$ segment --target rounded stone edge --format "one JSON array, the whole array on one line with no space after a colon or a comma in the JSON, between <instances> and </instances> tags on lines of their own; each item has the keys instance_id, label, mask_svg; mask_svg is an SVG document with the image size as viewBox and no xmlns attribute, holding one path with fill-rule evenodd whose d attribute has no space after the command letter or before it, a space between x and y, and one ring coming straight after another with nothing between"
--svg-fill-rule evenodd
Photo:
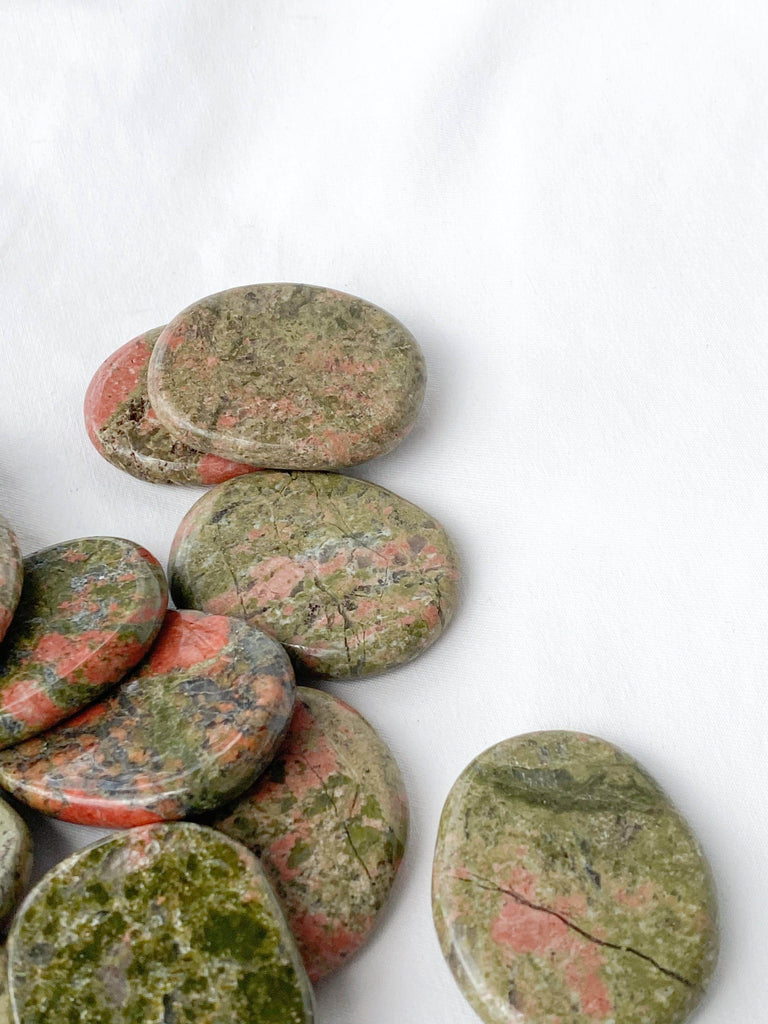
<instances>
[{"instance_id":1,"label":"rounded stone edge","mask_svg":"<svg viewBox=\"0 0 768 1024\"><path fill-rule=\"evenodd\" d=\"M103 459L114 468L144 482L193 487L207 487L255 470L256 467L231 462L185 445L186 451L177 457L165 459L145 453L138 453L131 449L122 457L104 447L101 431L114 414L114 410L102 425L98 425L94 407L106 383L110 381L122 358L141 344L148 349L146 360L147 367L157 340L164 329L164 325L143 332L122 345L110 354L97 369L87 387L83 402L83 419L87 435L94 448ZM132 389L124 395L122 401L140 390L137 380ZM163 427L170 442L177 440ZM142 391L149 403L146 386Z\"/></svg>"},{"instance_id":2,"label":"rounded stone edge","mask_svg":"<svg viewBox=\"0 0 768 1024\"><path fill-rule=\"evenodd\" d=\"M0 618L0 641L1 643L13 620L13 616L18 605L23 585L23 559L16 534L6 517L0 514L0 539L4 536L11 549L11 556L18 568L8 595L10 599L6 611L10 614L4 626Z\"/></svg>"},{"instance_id":3,"label":"rounded stone edge","mask_svg":"<svg viewBox=\"0 0 768 1024\"><path fill-rule=\"evenodd\" d=\"M171 434L190 447L234 461L269 469L299 472L331 472L358 465L387 454L394 450L413 430L426 395L427 377L426 361L421 347L412 332L394 315L379 305L359 296L326 286L283 281L253 283L220 290L193 301L171 319L158 337L148 368L148 397L158 419ZM248 445L229 445L219 443L219 439L211 440L209 432L178 414L168 399L162 386L162 374L166 350L162 335L171 330L177 321L198 306L234 292L244 292L257 288L269 288L290 287L308 288L334 294L346 299L358 301L387 316L410 339L415 359L419 365L420 389L413 402L414 410L401 430L392 437L390 442L372 454L361 454L348 462L329 461L287 465L287 460L280 460L281 465L270 466L271 459L248 451Z\"/></svg>"},{"instance_id":4,"label":"rounded stone edge","mask_svg":"<svg viewBox=\"0 0 768 1024\"><path fill-rule=\"evenodd\" d=\"M250 759L247 773L242 773L227 795L214 806L207 804L200 806L190 801L179 807L173 815L166 810L166 793L149 789L143 790L145 801L122 800L124 792L115 788L112 801L97 812L91 807L92 795L79 802L75 799L59 806L35 786L27 784L7 768L0 756L0 788L37 813L75 825L125 830L129 828L182 821L187 818L212 814L219 805L237 800L255 783L274 758L289 728L297 691L293 665L284 647L267 634L242 620L224 616L210 616L206 613L185 609L173 609L165 614L164 625L171 615L225 618L241 636L230 638L229 645L237 645L244 631L256 632L282 665L283 683L286 699L290 706L281 729L271 739L259 758ZM111 700L123 685L138 683L147 678L142 670L156 648L155 641L141 660L120 679L116 689L109 689L75 715L92 710ZM64 719L41 734L29 737L18 746L30 741L44 739L47 732L55 733L57 728L69 726L71 719ZM181 790L175 792L171 799L179 799Z\"/></svg>"},{"instance_id":5,"label":"rounded stone edge","mask_svg":"<svg viewBox=\"0 0 768 1024\"><path fill-rule=\"evenodd\" d=\"M273 891L257 857L246 847L222 833L198 823L185 821L148 824L103 837L91 844L75 851L52 867L27 894L17 911L5 943L7 962L7 994L14 1023L17 1019L14 1009L13 972L12 967L18 931L27 908L34 900L39 890L48 880L62 876L75 864L93 850L140 832L166 830L185 830L212 833L219 839L226 842L238 855L240 859L250 865L264 895L269 911L276 920L302 992L305 1012L305 1024L315 1024L315 1006L314 991L305 970L303 962Z\"/></svg>"},{"instance_id":6,"label":"rounded stone edge","mask_svg":"<svg viewBox=\"0 0 768 1024\"><path fill-rule=\"evenodd\" d=\"M437 876L438 858L449 806L460 801L468 788L472 769L488 754L500 747L548 737L570 737L597 743L605 750L609 750L644 776L654 787L672 815L687 836L699 859L707 885L711 930L706 979L694 996L684 1019L678 1024L686 1024L696 1013L709 994L718 964L721 941L718 888L710 862L696 832L660 783L635 757L616 744L597 735L576 730L536 730L503 739L488 746L468 762L455 779L446 795L440 815L433 853L430 890L433 923L441 952L462 996L482 1020L490 1024L527 1024L522 1012L510 1018L499 1016L496 1001L490 998L485 1000L475 987L465 965L456 953L437 890L438 880Z\"/></svg>"},{"instance_id":7,"label":"rounded stone edge","mask_svg":"<svg viewBox=\"0 0 768 1024\"><path fill-rule=\"evenodd\" d=\"M18 841L14 853L14 857L16 864L13 883L9 888L6 897L0 905L0 932L7 930L27 888L32 875L34 847L32 837L27 824L18 812L4 800L0 799L0 817L6 815L12 824L18 828Z\"/></svg>"},{"instance_id":8,"label":"rounded stone edge","mask_svg":"<svg viewBox=\"0 0 768 1024\"><path fill-rule=\"evenodd\" d=\"M352 674L323 672L304 663L300 655L305 648L298 644L283 644L294 664L298 686L304 681L352 682L374 678L408 665L431 648L445 633L451 625L461 601L463 575L461 558L453 539L439 519L412 501L383 486L361 478L338 473L321 473L325 477L337 476L375 490L429 517L445 539L450 562L456 573L451 589L452 600L438 630L428 635L426 642L414 648L402 659L390 665L372 668ZM177 606L183 608L186 600L177 579L176 567L182 545L189 540L196 527L195 521L208 506L214 504L224 489L237 486L258 486L272 476L310 476L316 471L290 470L265 470L260 473L230 479L212 487L197 499L183 516L172 539L167 567L167 576L171 596ZM255 482L246 484L247 479ZM257 628L264 628L255 623Z\"/></svg>"}]
</instances>

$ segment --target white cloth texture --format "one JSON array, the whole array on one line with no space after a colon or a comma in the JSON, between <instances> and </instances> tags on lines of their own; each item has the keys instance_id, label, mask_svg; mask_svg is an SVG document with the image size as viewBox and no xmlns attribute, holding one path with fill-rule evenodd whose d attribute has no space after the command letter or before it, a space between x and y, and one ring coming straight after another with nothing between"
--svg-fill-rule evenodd
<instances>
[{"instance_id":1,"label":"white cloth texture","mask_svg":"<svg viewBox=\"0 0 768 1024\"><path fill-rule=\"evenodd\" d=\"M406 778L413 812L409 849L391 901L370 943L341 972L318 987L318 1024L471 1024L476 1020L441 957L430 914L430 870L441 805L457 775L478 752L508 736L539 729L580 729L619 744L652 772L691 822L711 859L721 899L722 949L719 969L696 1024L764 1024L768 999L768 799L766 680L768 673L768 173L768 11L762 0L578 0L225 0L5 1L0 6L0 213L3 400L0 404L0 509L17 529L25 553L80 535L111 534L142 542L165 564L176 527L200 490L141 483L102 461L85 436L81 403L93 371L120 345L208 293L263 280L328 285L370 299L403 321L423 347L429 372L427 397L415 431L394 453L353 470L430 510L454 536L465 570L461 607L445 636L416 662L378 678L328 687L360 710L391 745ZM98 833L29 816L35 822L38 874Z\"/></svg>"}]
</instances>

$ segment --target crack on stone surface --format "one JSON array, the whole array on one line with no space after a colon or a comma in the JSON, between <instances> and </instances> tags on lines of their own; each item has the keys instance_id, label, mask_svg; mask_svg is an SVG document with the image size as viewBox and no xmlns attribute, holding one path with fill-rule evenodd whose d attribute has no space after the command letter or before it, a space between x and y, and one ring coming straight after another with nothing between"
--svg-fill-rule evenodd
<instances>
[{"instance_id":1,"label":"crack on stone surface","mask_svg":"<svg viewBox=\"0 0 768 1024\"><path fill-rule=\"evenodd\" d=\"M355 634L354 626L344 608L340 599L328 588L322 583L316 574L313 578L316 586L321 593L326 595L330 600L332 608L337 612L341 620L342 630L342 636L347 664L351 671L354 667L352 661L352 653L349 644L348 630ZM326 618L328 617L326 608Z\"/></svg>"},{"instance_id":2,"label":"crack on stone surface","mask_svg":"<svg viewBox=\"0 0 768 1024\"><path fill-rule=\"evenodd\" d=\"M318 780L321 786L323 791L331 803L337 818L343 829L350 847L355 857L362 867L372 888L373 886L373 879L366 865L356 847L351 837L347 823L341 815L335 800L318 771L311 765L305 756L300 754L299 756L306 766ZM355 800L356 801L360 788L358 784Z\"/></svg>"},{"instance_id":3,"label":"crack on stone surface","mask_svg":"<svg viewBox=\"0 0 768 1024\"><path fill-rule=\"evenodd\" d=\"M436 605L441 628L444 628L445 624L444 615L442 605L442 596L440 584L440 579L438 576L434 582L437 597L437 601Z\"/></svg>"},{"instance_id":4,"label":"crack on stone surface","mask_svg":"<svg viewBox=\"0 0 768 1024\"><path fill-rule=\"evenodd\" d=\"M237 577L225 553L225 548L221 541L219 523L216 524L217 538L217 542L219 545L219 551L223 563L230 575L232 579L237 599L242 611L243 617L245 621L249 621L249 617L244 604L243 598Z\"/></svg>"},{"instance_id":5,"label":"crack on stone surface","mask_svg":"<svg viewBox=\"0 0 768 1024\"><path fill-rule=\"evenodd\" d=\"M631 954L645 961L665 975L679 982L689 988L695 988L694 983L687 978L672 969L665 967L649 955L629 945L612 942L598 938L580 927L558 912L545 906L532 902L521 894L478 876L463 877L458 875L454 875L455 880L467 882L487 891L497 892L510 898L520 905L524 906L532 910L550 915L561 921L566 927L575 932L585 939L599 946L617 951Z\"/></svg>"}]
</instances>

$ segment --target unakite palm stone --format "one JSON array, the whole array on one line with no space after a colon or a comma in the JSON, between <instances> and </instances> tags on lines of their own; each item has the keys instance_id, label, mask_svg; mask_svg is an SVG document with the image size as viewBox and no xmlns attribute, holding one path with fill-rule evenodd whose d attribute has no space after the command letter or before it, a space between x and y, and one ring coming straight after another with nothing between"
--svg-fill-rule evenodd
<instances>
[{"instance_id":1,"label":"unakite palm stone","mask_svg":"<svg viewBox=\"0 0 768 1024\"><path fill-rule=\"evenodd\" d=\"M24 582L21 598L9 632L0 649L0 748L7 747L41 731L86 706L142 659L161 627L167 603L167 586L161 566L147 550L128 540L109 537L91 537L61 543L32 554L24 560Z\"/></svg>"},{"instance_id":2,"label":"unakite palm stone","mask_svg":"<svg viewBox=\"0 0 768 1024\"><path fill-rule=\"evenodd\" d=\"M241 617L274 636L286 646L296 665L306 674L329 678L349 678L377 673L413 659L435 641L451 619L456 604L459 573L455 550L443 528L427 512L386 490L368 482L336 474L263 472L231 480L210 490L189 510L173 541L169 573L176 606Z\"/></svg>"},{"instance_id":3,"label":"unakite palm stone","mask_svg":"<svg viewBox=\"0 0 768 1024\"><path fill-rule=\"evenodd\" d=\"M283 469L328 469L353 465L392 450L411 430L423 399L426 377L424 359L411 333L390 314L360 298L326 288L282 283L241 287L214 294L191 305L170 322L157 340L149 365L148 388L152 407L171 435L194 448L263 467Z\"/></svg>"},{"instance_id":4,"label":"unakite palm stone","mask_svg":"<svg viewBox=\"0 0 768 1024\"><path fill-rule=\"evenodd\" d=\"M711 873L695 835L655 781L628 755L600 738L569 732L540 732L508 739L484 752L464 770L448 796L439 827L433 874L433 914L442 950L462 991L481 1018L489 1024L679 1024L687 1019L702 997L712 975L717 951L716 903Z\"/></svg>"},{"instance_id":5,"label":"unakite palm stone","mask_svg":"<svg viewBox=\"0 0 768 1024\"><path fill-rule=\"evenodd\" d=\"M158 419L149 401L147 390L147 373L150 357L156 341L163 330L161 326L140 335L117 350L98 369L86 392L84 407L85 424L90 439L97 450L108 462L140 479L154 482L195 485L209 485L252 471L253 467L201 452L184 444L168 432Z\"/></svg>"},{"instance_id":6,"label":"unakite palm stone","mask_svg":"<svg viewBox=\"0 0 768 1024\"><path fill-rule=\"evenodd\" d=\"M188 822L144 826L114 835L64 860L46 875L25 901L12 927L8 943L11 1000L17 1024L258 1024L313 1024L313 997L302 963L273 894L254 855L220 833Z\"/></svg>"},{"instance_id":7,"label":"unakite palm stone","mask_svg":"<svg viewBox=\"0 0 768 1024\"><path fill-rule=\"evenodd\" d=\"M313 983L341 966L368 938L387 899L403 855L408 825L408 800L403 781L393 754L375 731L351 706L320 690L300 687L289 731L272 764L247 794L214 821L215 826L252 849L259 856L285 914Z\"/></svg>"},{"instance_id":8,"label":"unakite palm stone","mask_svg":"<svg viewBox=\"0 0 768 1024\"><path fill-rule=\"evenodd\" d=\"M23 564L16 537L9 523L4 517L0 515L0 642L3 639L10 625L21 594L23 574Z\"/></svg>"},{"instance_id":9,"label":"unakite palm stone","mask_svg":"<svg viewBox=\"0 0 768 1024\"><path fill-rule=\"evenodd\" d=\"M294 674L287 654L276 641L240 620L188 611L168 613L163 627L149 654L107 698L33 739L0 753L0 785L33 807L67 821L104 827L124 827L184 817L191 813L211 810L242 793L269 763L289 724L295 696Z\"/></svg>"}]
</instances>

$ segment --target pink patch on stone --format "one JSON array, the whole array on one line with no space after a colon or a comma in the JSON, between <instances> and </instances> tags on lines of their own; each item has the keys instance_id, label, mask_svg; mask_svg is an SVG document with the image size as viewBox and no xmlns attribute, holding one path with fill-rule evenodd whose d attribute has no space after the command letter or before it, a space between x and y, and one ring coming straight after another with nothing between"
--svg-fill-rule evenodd
<instances>
[{"instance_id":1,"label":"pink patch on stone","mask_svg":"<svg viewBox=\"0 0 768 1024\"><path fill-rule=\"evenodd\" d=\"M129 397L136 388L143 369L147 364L151 354L142 335L126 343L105 360L96 372L87 390L84 403L84 417L87 432L93 444L101 451L101 443L98 437L98 432Z\"/></svg>"},{"instance_id":2,"label":"pink patch on stone","mask_svg":"<svg viewBox=\"0 0 768 1024\"><path fill-rule=\"evenodd\" d=\"M286 556L276 556L259 562L251 569L250 574L257 586L259 595L263 601L276 600L288 597L298 582L300 582L311 569L309 563L301 564Z\"/></svg>"},{"instance_id":3,"label":"pink patch on stone","mask_svg":"<svg viewBox=\"0 0 768 1024\"><path fill-rule=\"evenodd\" d=\"M374 919L370 917L361 922L362 927L361 931L353 931L341 925L329 926L327 916L321 913L293 916L290 923L292 932L303 948L315 951L315 959L307 963L307 971L311 981L315 983L342 965L348 957L360 947L374 924Z\"/></svg>"},{"instance_id":4,"label":"pink patch on stone","mask_svg":"<svg viewBox=\"0 0 768 1024\"><path fill-rule=\"evenodd\" d=\"M223 616L214 616L192 611L172 611L167 613L161 630L142 670L144 674L160 674L190 668L200 662L218 655L230 639L230 620Z\"/></svg>"},{"instance_id":5,"label":"pink patch on stone","mask_svg":"<svg viewBox=\"0 0 768 1024\"><path fill-rule=\"evenodd\" d=\"M58 721L62 715L62 709L53 702L34 680L19 680L7 687L2 696L2 708L26 726L36 729L41 729Z\"/></svg>"},{"instance_id":6,"label":"pink patch on stone","mask_svg":"<svg viewBox=\"0 0 768 1024\"><path fill-rule=\"evenodd\" d=\"M491 937L496 944L512 955L532 954L546 959L552 968L558 962L562 963L566 983L579 1000L582 1012L593 1020L600 1021L607 1020L614 1010L608 989L600 974L606 960L598 946L571 928L555 913L532 907L509 896L492 924ZM516 869L511 884L503 886L531 903L539 905L534 895L535 881L533 876L521 869ZM561 901L557 913L570 909L572 914L575 910L572 901Z\"/></svg>"},{"instance_id":7,"label":"pink patch on stone","mask_svg":"<svg viewBox=\"0 0 768 1024\"><path fill-rule=\"evenodd\" d=\"M211 485L221 483L229 479L255 471L256 467L234 462L216 455L209 454L202 456L198 468L202 484Z\"/></svg>"}]
</instances>

